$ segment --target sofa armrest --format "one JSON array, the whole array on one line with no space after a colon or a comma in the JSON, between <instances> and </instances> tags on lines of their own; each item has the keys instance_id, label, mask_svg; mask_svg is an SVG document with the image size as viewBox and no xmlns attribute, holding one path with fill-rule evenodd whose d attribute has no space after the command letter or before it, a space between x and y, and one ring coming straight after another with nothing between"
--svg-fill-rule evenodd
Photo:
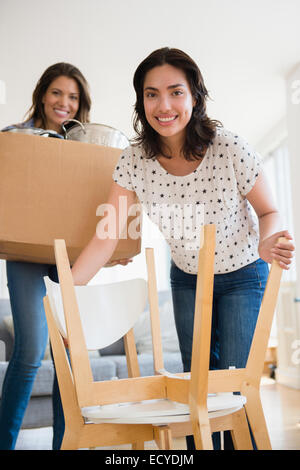
<instances>
[{"instance_id":1,"label":"sofa armrest","mask_svg":"<svg viewBox=\"0 0 300 470\"><path fill-rule=\"evenodd\" d=\"M10 360L13 351L14 339L12 335L7 326L6 319L11 317L11 310L10 303L9 299L0 298L0 341L4 342L5 346L4 350L5 356L6 361Z\"/></svg>"},{"instance_id":2,"label":"sofa armrest","mask_svg":"<svg viewBox=\"0 0 300 470\"><path fill-rule=\"evenodd\" d=\"M6 359L6 353L5 342L2 340L0 340L0 362L4 362Z\"/></svg>"},{"instance_id":3,"label":"sofa armrest","mask_svg":"<svg viewBox=\"0 0 300 470\"><path fill-rule=\"evenodd\" d=\"M5 361L9 361L11 357L13 349L14 341L10 333L3 325L0 325L0 344L4 342L4 346L2 349L0 345L0 358L3 353L2 351L4 350L4 359L0 359Z\"/></svg>"}]
</instances>

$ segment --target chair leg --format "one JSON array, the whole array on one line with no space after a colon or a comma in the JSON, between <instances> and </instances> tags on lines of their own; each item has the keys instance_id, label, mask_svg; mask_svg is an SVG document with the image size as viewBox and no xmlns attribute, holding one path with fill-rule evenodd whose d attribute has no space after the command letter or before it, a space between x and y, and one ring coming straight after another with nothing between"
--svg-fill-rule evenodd
<instances>
[{"instance_id":1,"label":"chair leg","mask_svg":"<svg viewBox=\"0 0 300 470\"><path fill-rule=\"evenodd\" d=\"M78 436L75 436L74 438L74 432L68 432L68 431L66 428L60 450L77 450L78 448Z\"/></svg>"},{"instance_id":2,"label":"chair leg","mask_svg":"<svg viewBox=\"0 0 300 470\"><path fill-rule=\"evenodd\" d=\"M254 387L248 386L241 392L246 396L247 400L246 405L245 403L246 412L254 439L257 447L260 450L272 450L271 444L267 428L264 414L261 402L259 390Z\"/></svg>"},{"instance_id":3,"label":"chair leg","mask_svg":"<svg viewBox=\"0 0 300 470\"><path fill-rule=\"evenodd\" d=\"M193 432L196 450L213 450L213 444L212 440L211 429L208 416L206 412L205 412L202 418L199 413L199 418L192 423Z\"/></svg>"},{"instance_id":4,"label":"chair leg","mask_svg":"<svg viewBox=\"0 0 300 470\"><path fill-rule=\"evenodd\" d=\"M172 441L172 436L170 428L166 425L161 425L163 426L154 426L154 438L157 445L159 449L164 450L172 450L173 446Z\"/></svg>"},{"instance_id":5,"label":"chair leg","mask_svg":"<svg viewBox=\"0 0 300 470\"><path fill-rule=\"evenodd\" d=\"M253 448L250 433L247 419L244 407L238 411L232 415L232 419L233 429L231 430L231 434L235 450L253 450Z\"/></svg>"},{"instance_id":6,"label":"chair leg","mask_svg":"<svg viewBox=\"0 0 300 470\"><path fill-rule=\"evenodd\" d=\"M132 450L144 450L144 441L137 441L133 443L132 444Z\"/></svg>"}]
</instances>

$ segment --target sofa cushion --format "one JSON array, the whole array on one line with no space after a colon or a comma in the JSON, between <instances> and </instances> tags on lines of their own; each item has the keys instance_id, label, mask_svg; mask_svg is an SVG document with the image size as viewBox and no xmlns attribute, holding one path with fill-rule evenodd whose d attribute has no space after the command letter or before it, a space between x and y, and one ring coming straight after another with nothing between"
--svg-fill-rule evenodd
<instances>
[{"instance_id":1,"label":"sofa cushion","mask_svg":"<svg viewBox=\"0 0 300 470\"><path fill-rule=\"evenodd\" d=\"M51 360L43 360L41 366L38 370L34 384L32 392L32 397L41 396L47 396L52 394L53 383L54 375L54 369L53 364ZM97 356L98 357L91 357L90 360L94 380L107 380L116 377L116 364L112 361L108 359ZM8 362L0 362L0 398L2 393L2 387L7 367L8 367Z\"/></svg>"},{"instance_id":2,"label":"sofa cushion","mask_svg":"<svg viewBox=\"0 0 300 470\"><path fill-rule=\"evenodd\" d=\"M163 351L167 353L174 352L179 353L179 345L173 312L173 307L170 292L169 295L160 296L159 299L160 324L162 343ZM140 316L134 327L134 333L136 344L138 354L152 354L152 341L150 317L150 313L147 308Z\"/></svg>"},{"instance_id":3,"label":"sofa cushion","mask_svg":"<svg viewBox=\"0 0 300 470\"><path fill-rule=\"evenodd\" d=\"M116 377L117 374L116 367L115 363L110 358L106 357L101 357L97 356L99 357L90 358L90 362L92 370L94 380L96 381L105 380L109 380Z\"/></svg>"},{"instance_id":4,"label":"sofa cushion","mask_svg":"<svg viewBox=\"0 0 300 470\"><path fill-rule=\"evenodd\" d=\"M166 352L179 352L179 346L173 313L173 308L171 294L170 290L158 292L159 307L161 327L163 350ZM134 327L134 333L137 350L139 354L145 353L152 354L152 344L150 320L149 303L147 302L146 308L139 318ZM123 337L111 345L98 351L101 356L120 355L124 355L125 353Z\"/></svg>"},{"instance_id":5,"label":"sofa cushion","mask_svg":"<svg viewBox=\"0 0 300 470\"><path fill-rule=\"evenodd\" d=\"M37 396L30 400L26 409L24 417L22 423L22 428L25 429L47 427L53 427L53 411L52 400L50 396Z\"/></svg>"},{"instance_id":6,"label":"sofa cushion","mask_svg":"<svg viewBox=\"0 0 300 470\"><path fill-rule=\"evenodd\" d=\"M53 365L51 360L43 360L41 367L39 367L34 384L33 390L32 392L32 396L39 396L48 395L52 394L53 381L54 373ZM4 379L7 367L8 367L8 362L0 362L0 397L2 393L2 386Z\"/></svg>"},{"instance_id":7,"label":"sofa cushion","mask_svg":"<svg viewBox=\"0 0 300 470\"><path fill-rule=\"evenodd\" d=\"M13 338L7 328L5 323L4 318L10 315L11 315L11 310L10 303L9 299L0 299L0 340L4 342L5 346L5 360L9 360L11 356L13 348L13 342L14 342Z\"/></svg>"},{"instance_id":8,"label":"sofa cushion","mask_svg":"<svg viewBox=\"0 0 300 470\"><path fill-rule=\"evenodd\" d=\"M183 371L182 362L180 353L164 353L164 363L165 369L169 372L174 373ZM150 376L154 374L153 362L153 358L152 354L143 353L138 355L138 359L140 370L141 376ZM120 379L128 377L128 373L126 360L126 356L122 355L120 356L110 356L109 358L115 363L116 367L116 376Z\"/></svg>"},{"instance_id":9,"label":"sofa cushion","mask_svg":"<svg viewBox=\"0 0 300 470\"><path fill-rule=\"evenodd\" d=\"M3 318L6 316L11 315L11 310L10 303L9 299L3 298L1 298L0 301L0 326L1 328L1 323Z\"/></svg>"},{"instance_id":10,"label":"sofa cushion","mask_svg":"<svg viewBox=\"0 0 300 470\"><path fill-rule=\"evenodd\" d=\"M13 345L14 339L14 328L12 315L8 315L3 318L3 322L11 338L12 343ZM49 340L48 340L43 359L46 360L47 360L51 359L50 346Z\"/></svg>"},{"instance_id":11,"label":"sofa cushion","mask_svg":"<svg viewBox=\"0 0 300 470\"><path fill-rule=\"evenodd\" d=\"M11 311L10 300L8 299L0 299L0 339L4 340L5 346L6 360L10 360L13 351L14 337L14 328L12 315ZM47 344L44 357L43 359L46 360L51 359L49 342L48 340Z\"/></svg>"},{"instance_id":12,"label":"sofa cushion","mask_svg":"<svg viewBox=\"0 0 300 470\"><path fill-rule=\"evenodd\" d=\"M102 356L119 355L125 354L125 351L123 338L120 338L119 340L108 346L99 350L99 354Z\"/></svg>"}]
</instances>

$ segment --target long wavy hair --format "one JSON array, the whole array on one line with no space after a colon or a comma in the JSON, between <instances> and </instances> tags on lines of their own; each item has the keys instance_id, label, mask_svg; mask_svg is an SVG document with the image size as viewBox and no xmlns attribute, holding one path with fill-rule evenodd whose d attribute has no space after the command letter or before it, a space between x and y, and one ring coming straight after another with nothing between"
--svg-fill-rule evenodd
<instances>
[{"instance_id":1,"label":"long wavy hair","mask_svg":"<svg viewBox=\"0 0 300 470\"><path fill-rule=\"evenodd\" d=\"M136 101L134 109L133 121L133 125L136 135L131 143L143 146L147 158L155 158L159 155L170 158L162 144L159 134L151 127L146 118L144 107L144 85L145 77L148 71L155 67L167 64L171 65L183 71L189 84L191 92L195 102L191 118L186 128L186 136L182 151L183 155L186 160L195 160L203 157L209 144L215 136L217 127L222 125L220 121L210 119L207 115L206 110L206 101L209 97L202 75L196 63L184 52L178 49L165 47L153 52L140 63L134 74L133 83L136 94Z\"/></svg>"},{"instance_id":2,"label":"long wavy hair","mask_svg":"<svg viewBox=\"0 0 300 470\"><path fill-rule=\"evenodd\" d=\"M41 123L40 127L45 128L46 126L46 117L44 111L44 106L42 102L44 96L51 83L58 77L63 76L74 79L78 84L80 95L79 107L75 119L76 119L82 122L89 122L89 116L91 105L91 100L89 86L85 78L78 68L68 63L63 62L57 63L51 66L46 69L37 83L32 96L32 105L26 114L26 118L29 119L33 118L35 122L39 122Z\"/></svg>"}]
</instances>

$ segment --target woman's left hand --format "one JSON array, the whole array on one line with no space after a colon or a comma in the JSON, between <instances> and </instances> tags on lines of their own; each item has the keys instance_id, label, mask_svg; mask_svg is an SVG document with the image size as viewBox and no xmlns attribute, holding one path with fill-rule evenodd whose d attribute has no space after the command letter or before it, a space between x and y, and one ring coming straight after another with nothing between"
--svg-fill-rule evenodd
<instances>
[{"instance_id":1,"label":"woman's left hand","mask_svg":"<svg viewBox=\"0 0 300 470\"><path fill-rule=\"evenodd\" d=\"M292 236L290 235L288 231L281 231L283 232L278 232L263 240L259 244L258 250L261 258L268 263L272 263L273 260L276 260L279 264L282 269L288 270L292 261L293 256L293 252L295 249L295 247L291 240L293 240ZM287 238L285 242L279 243L278 240L281 237Z\"/></svg>"}]
</instances>

